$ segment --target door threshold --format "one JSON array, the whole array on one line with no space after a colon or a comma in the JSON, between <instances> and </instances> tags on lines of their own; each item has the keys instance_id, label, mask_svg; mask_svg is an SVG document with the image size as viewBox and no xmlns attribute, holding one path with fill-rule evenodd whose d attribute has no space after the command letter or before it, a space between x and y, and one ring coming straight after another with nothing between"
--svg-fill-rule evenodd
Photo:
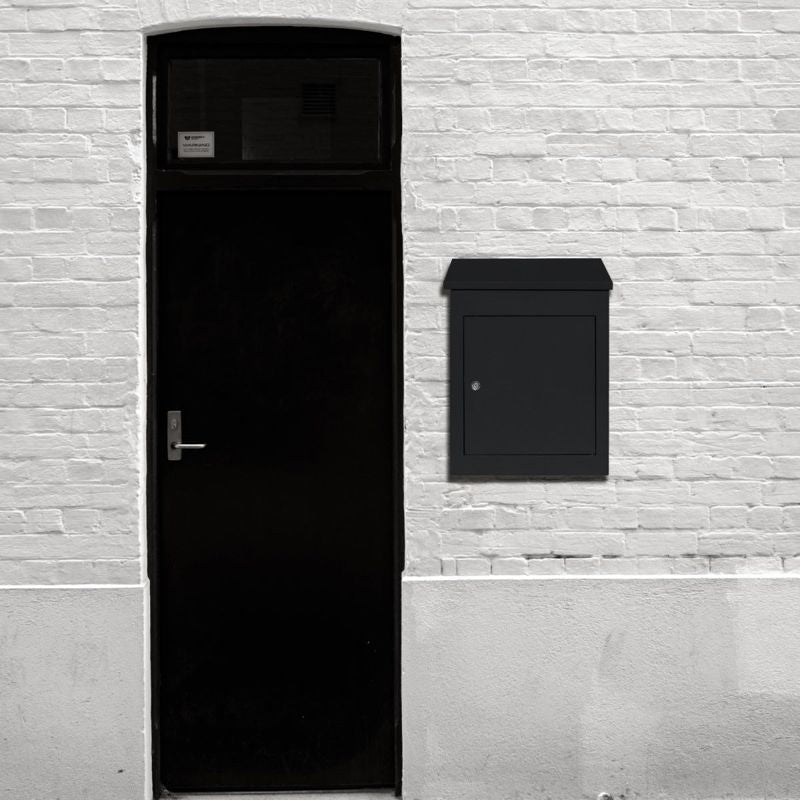
<instances>
[{"instance_id":1,"label":"door threshold","mask_svg":"<svg viewBox=\"0 0 800 800\"><path fill-rule=\"evenodd\" d=\"M287 792L236 792L222 793L212 792L177 794L165 792L162 797L171 800L387 800L395 795L394 789L386 789L378 790L372 789L370 790L293 791Z\"/></svg>"}]
</instances>

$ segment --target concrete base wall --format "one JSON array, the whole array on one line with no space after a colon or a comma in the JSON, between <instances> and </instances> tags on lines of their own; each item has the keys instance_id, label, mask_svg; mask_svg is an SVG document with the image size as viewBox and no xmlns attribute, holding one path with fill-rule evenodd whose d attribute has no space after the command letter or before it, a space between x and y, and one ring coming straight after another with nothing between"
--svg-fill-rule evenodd
<instances>
[{"instance_id":1,"label":"concrete base wall","mask_svg":"<svg viewBox=\"0 0 800 800\"><path fill-rule=\"evenodd\" d=\"M403 692L404 734L404 796L410 800L480 800L595 797L601 790L625 797L717 798L800 797L800 581L790 578L703 578L594 578L418 578L404 581Z\"/></svg>"},{"instance_id":2,"label":"concrete base wall","mask_svg":"<svg viewBox=\"0 0 800 800\"><path fill-rule=\"evenodd\" d=\"M800 580L793 577L733 578L410 578L403 585L404 796L410 800L593 799L601 790L629 798L800 798ZM150 796L145 587L0 588L0 799L135 800Z\"/></svg>"},{"instance_id":3,"label":"concrete base wall","mask_svg":"<svg viewBox=\"0 0 800 800\"><path fill-rule=\"evenodd\" d=\"M147 613L145 586L0 588L0 798L11 800L139 800L150 795L148 694L145 667L146 652L144 632Z\"/></svg>"}]
</instances>

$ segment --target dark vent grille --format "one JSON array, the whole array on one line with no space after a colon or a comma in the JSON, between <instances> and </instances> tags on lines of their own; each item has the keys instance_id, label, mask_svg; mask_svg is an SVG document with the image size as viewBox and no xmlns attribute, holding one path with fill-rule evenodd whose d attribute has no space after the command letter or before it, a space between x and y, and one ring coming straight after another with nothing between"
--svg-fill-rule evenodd
<instances>
[{"instance_id":1,"label":"dark vent grille","mask_svg":"<svg viewBox=\"0 0 800 800\"><path fill-rule=\"evenodd\" d=\"M302 115L316 117L334 117L336 112L336 86L331 83L302 83Z\"/></svg>"}]
</instances>

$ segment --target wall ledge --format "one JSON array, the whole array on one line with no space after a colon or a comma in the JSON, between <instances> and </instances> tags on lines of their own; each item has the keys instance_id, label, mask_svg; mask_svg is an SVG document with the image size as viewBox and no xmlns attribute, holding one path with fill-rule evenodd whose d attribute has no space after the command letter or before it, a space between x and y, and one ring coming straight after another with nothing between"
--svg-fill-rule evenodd
<instances>
[{"instance_id":1,"label":"wall ledge","mask_svg":"<svg viewBox=\"0 0 800 800\"><path fill-rule=\"evenodd\" d=\"M0 584L0 591L11 590L57 590L61 591L70 590L84 590L88 589L97 590L119 590L142 589L148 586L148 582L141 582L139 583L113 584Z\"/></svg>"},{"instance_id":2,"label":"wall ledge","mask_svg":"<svg viewBox=\"0 0 800 800\"><path fill-rule=\"evenodd\" d=\"M587 582L592 581L607 582L611 581L622 582L685 581L693 582L712 581L767 580L800 581L800 573L765 572L761 573L711 574L692 574L688 575L662 574L633 575L617 574L573 575L463 575L447 576L443 575L403 576L403 583L460 582L487 582L491 583L510 582L528 583L533 582Z\"/></svg>"}]
</instances>

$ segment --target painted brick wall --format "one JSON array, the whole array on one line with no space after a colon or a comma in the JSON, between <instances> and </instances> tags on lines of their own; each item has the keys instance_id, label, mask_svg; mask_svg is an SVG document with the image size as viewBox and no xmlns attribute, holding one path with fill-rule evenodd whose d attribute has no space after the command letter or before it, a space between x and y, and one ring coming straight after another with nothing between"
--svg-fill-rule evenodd
<instances>
[{"instance_id":1,"label":"painted brick wall","mask_svg":"<svg viewBox=\"0 0 800 800\"><path fill-rule=\"evenodd\" d=\"M135 583L140 581L141 379L142 171L141 44L137 8L109 2L32 1L5 3L0 10L0 199L0 248L3 280L0 284L0 436L2 440L0 499L0 583Z\"/></svg>"},{"instance_id":2,"label":"painted brick wall","mask_svg":"<svg viewBox=\"0 0 800 800\"><path fill-rule=\"evenodd\" d=\"M800 563L800 447L798 302L800 295L800 10L765 3L565 2L508 4L507 8L445 0L414 3L406 19L406 168L408 309L407 352L407 481L409 554L414 570L463 574L686 572L793 569ZM452 255L603 256L615 283L611 304L611 473L608 481L551 481L453 484L445 479L446 419L445 303L440 294L441 275Z\"/></svg>"},{"instance_id":3,"label":"painted brick wall","mask_svg":"<svg viewBox=\"0 0 800 800\"><path fill-rule=\"evenodd\" d=\"M0 285L0 475L0 583L124 583L142 578L143 394L142 33L204 22L341 21L402 31L404 51L404 170L406 302L406 504L409 574L774 571L800 566L800 131L800 16L795 0L708 2L660 0L372 0L110 0L12 0L0 8L0 247L3 281ZM446 302L440 282L452 256L602 256L614 280L611 345L611 475L607 481L448 482L446 478Z\"/></svg>"}]
</instances>

